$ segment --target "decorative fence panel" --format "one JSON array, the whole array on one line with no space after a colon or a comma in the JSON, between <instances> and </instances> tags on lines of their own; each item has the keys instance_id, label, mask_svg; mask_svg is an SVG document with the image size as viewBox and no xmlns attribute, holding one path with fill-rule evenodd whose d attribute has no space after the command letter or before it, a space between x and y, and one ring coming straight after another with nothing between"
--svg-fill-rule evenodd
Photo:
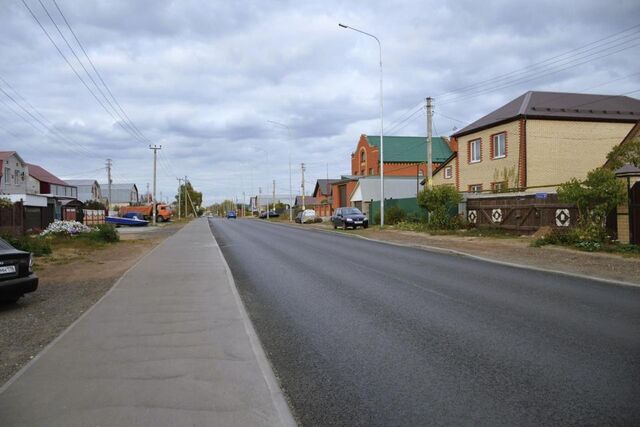
<instances>
[{"instance_id":1,"label":"decorative fence panel","mask_svg":"<svg viewBox=\"0 0 640 427\"><path fill-rule=\"evenodd\" d=\"M105 224L105 210L92 210L84 209L83 212L84 216L83 221L85 225L90 226L94 226L100 224Z\"/></svg>"},{"instance_id":2,"label":"decorative fence panel","mask_svg":"<svg viewBox=\"0 0 640 427\"><path fill-rule=\"evenodd\" d=\"M485 227L500 228L522 232L534 232L542 226L547 226L560 229L572 227L577 223L578 213L576 206L559 202L556 194L533 194L529 195L517 195L506 197L479 197L469 196L466 202L466 216L467 222L478 227Z\"/></svg>"}]
</instances>

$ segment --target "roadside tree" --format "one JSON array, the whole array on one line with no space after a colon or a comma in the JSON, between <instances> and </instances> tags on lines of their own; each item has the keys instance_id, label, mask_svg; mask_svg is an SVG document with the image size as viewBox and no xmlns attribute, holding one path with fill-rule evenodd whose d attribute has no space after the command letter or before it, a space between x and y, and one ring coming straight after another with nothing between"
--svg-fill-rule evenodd
<instances>
[{"instance_id":1,"label":"roadside tree","mask_svg":"<svg viewBox=\"0 0 640 427\"><path fill-rule=\"evenodd\" d=\"M591 170L584 181L579 181L574 178L558 187L558 196L560 201L568 203L575 204L579 211L578 240L582 241L601 242L606 239L606 216L619 205L625 202L627 197L625 185L621 180L617 179L612 171L604 168Z\"/></svg>"},{"instance_id":2,"label":"roadside tree","mask_svg":"<svg viewBox=\"0 0 640 427\"><path fill-rule=\"evenodd\" d=\"M439 229L453 229L459 226L458 218L454 215L450 215L450 210L462 200L462 197L455 187L448 185L435 186L430 190L426 188L418 194L418 204L427 210L430 214L429 221L430 228Z\"/></svg>"}]
</instances>

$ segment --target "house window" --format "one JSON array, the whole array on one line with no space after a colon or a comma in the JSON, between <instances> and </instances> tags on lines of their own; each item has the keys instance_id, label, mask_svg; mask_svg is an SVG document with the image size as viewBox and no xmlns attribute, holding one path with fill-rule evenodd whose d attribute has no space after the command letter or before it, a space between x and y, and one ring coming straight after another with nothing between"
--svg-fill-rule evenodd
<instances>
[{"instance_id":1,"label":"house window","mask_svg":"<svg viewBox=\"0 0 640 427\"><path fill-rule=\"evenodd\" d=\"M482 190L482 184L471 184L473 185L469 185L469 192L476 193L480 193Z\"/></svg>"},{"instance_id":2,"label":"house window","mask_svg":"<svg viewBox=\"0 0 640 427\"><path fill-rule=\"evenodd\" d=\"M506 134L505 132L492 136L492 141L493 157L494 159L503 158L506 156Z\"/></svg>"},{"instance_id":3,"label":"house window","mask_svg":"<svg viewBox=\"0 0 640 427\"><path fill-rule=\"evenodd\" d=\"M447 179L451 179L452 177L452 166L446 166L444 170L444 178Z\"/></svg>"},{"instance_id":4,"label":"house window","mask_svg":"<svg viewBox=\"0 0 640 427\"><path fill-rule=\"evenodd\" d=\"M373 175L373 168L369 168L369 175Z\"/></svg>"},{"instance_id":5,"label":"house window","mask_svg":"<svg viewBox=\"0 0 640 427\"><path fill-rule=\"evenodd\" d=\"M366 154L365 150L362 150L360 155L360 159L361 163L364 163L366 159Z\"/></svg>"},{"instance_id":6,"label":"house window","mask_svg":"<svg viewBox=\"0 0 640 427\"><path fill-rule=\"evenodd\" d=\"M500 182L495 182L491 184L492 188L492 191L495 193L503 192L503 191L507 190L508 186L506 181L502 181Z\"/></svg>"},{"instance_id":7,"label":"house window","mask_svg":"<svg viewBox=\"0 0 640 427\"><path fill-rule=\"evenodd\" d=\"M480 162L481 160L481 141L480 139L476 139L469 142L469 162L472 163Z\"/></svg>"},{"instance_id":8,"label":"house window","mask_svg":"<svg viewBox=\"0 0 640 427\"><path fill-rule=\"evenodd\" d=\"M11 178L11 169L9 168L5 168L5 184L10 184Z\"/></svg>"},{"instance_id":9,"label":"house window","mask_svg":"<svg viewBox=\"0 0 640 427\"><path fill-rule=\"evenodd\" d=\"M15 185L19 185L20 181L20 171L16 169L14 173L14 183Z\"/></svg>"}]
</instances>

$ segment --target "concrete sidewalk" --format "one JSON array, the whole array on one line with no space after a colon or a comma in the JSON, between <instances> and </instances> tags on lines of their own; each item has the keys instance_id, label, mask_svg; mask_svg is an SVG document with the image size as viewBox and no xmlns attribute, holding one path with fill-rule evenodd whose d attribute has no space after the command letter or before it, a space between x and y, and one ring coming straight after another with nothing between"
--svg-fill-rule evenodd
<instances>
[{"instance_id":1,"label":"concrete sidewalk","mask_svg":"<svg viewBox=\"0 0 640 427\"><path fill-rule=\"evenodd\" d=\"M266 426L295 424L238 295L229 270L206 221L202 219L192 222L162 243L124 275L103 298L28 365L0 389L0 426L130 426Z\"/></svg>"}]
</instances>

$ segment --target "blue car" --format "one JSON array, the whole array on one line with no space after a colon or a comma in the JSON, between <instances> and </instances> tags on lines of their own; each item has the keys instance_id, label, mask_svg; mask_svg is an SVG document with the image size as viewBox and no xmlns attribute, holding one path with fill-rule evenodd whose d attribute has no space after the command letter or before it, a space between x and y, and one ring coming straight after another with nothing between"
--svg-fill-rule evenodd
<instances>
[{"instance_id":1,"label":"blue car","mask_svg":"<svg viewBox=\"0 0 640 427\"><path fill-rule=\"evenodd\" d=\"M237 214L236 211L228 211L226 216L228 219L231 218L235 219L237 218Z\"/></svg>"}]
</instances>

